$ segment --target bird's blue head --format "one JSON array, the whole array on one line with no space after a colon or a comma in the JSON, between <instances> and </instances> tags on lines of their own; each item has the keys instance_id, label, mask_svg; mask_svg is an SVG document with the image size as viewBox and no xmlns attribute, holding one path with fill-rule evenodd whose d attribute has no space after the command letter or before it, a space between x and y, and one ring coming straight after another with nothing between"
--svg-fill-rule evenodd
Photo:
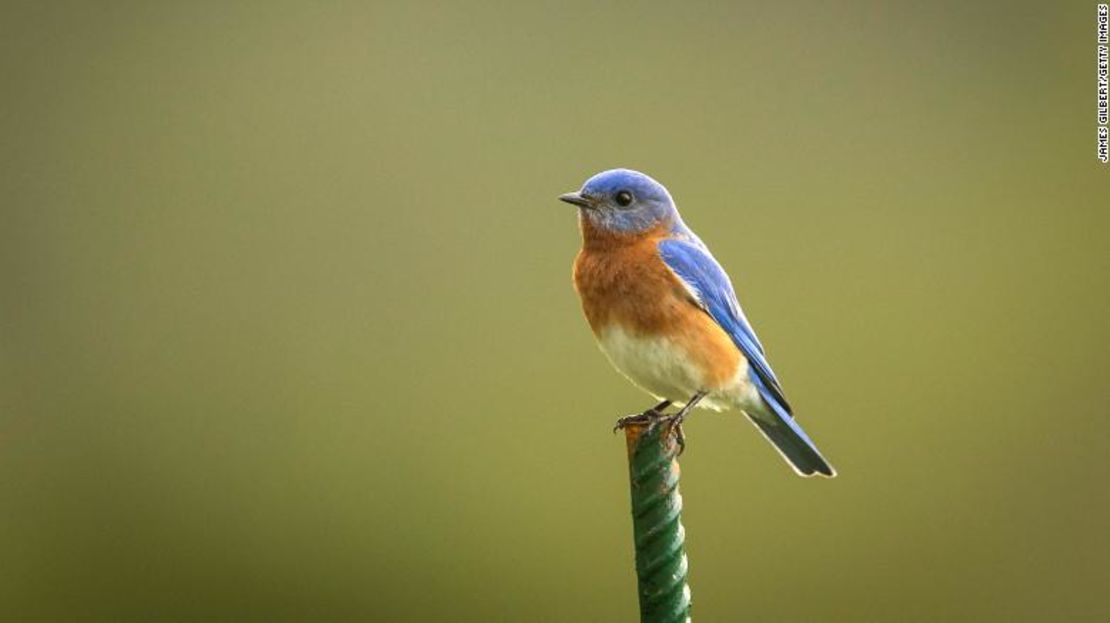
<instances>
[{"instance_id":1,"label":"bird's blue head","mask_svg":"<svg viewBox=\"0 0 1110 623\"><path fill-rule=\"evenodd\" d=\"M643 173L627 169L613 169L599 173L588 179L579 191L562 195L558 199L579 206L582 218L589 220L592 225L604 230L631 234L643 232L662 224L672 226L680 223L673 199L664 186Z\"/></svg>"}]
</instances>

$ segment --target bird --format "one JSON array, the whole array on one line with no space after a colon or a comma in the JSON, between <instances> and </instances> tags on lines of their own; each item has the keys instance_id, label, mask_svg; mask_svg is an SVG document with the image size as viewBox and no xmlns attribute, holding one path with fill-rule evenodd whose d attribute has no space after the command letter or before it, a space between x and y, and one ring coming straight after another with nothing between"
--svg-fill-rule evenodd
<instances>
[{"instance_id":1,"label":"bird","mask_svg":"<svg viewBox=\"0 0 1110 623\"><path fill-rule=\"evenodd\" d=\"M652 425L665 420L677 428L678 442L685 447L681 424L695 407L721 411L733 409L742 411L798 475L834 477L837 473L795 419L763 347L741 307L731 281L710 250L684 222L669 191L646 173L618 167L589 177L578 191L562 194L557 199L577 207L582 245L573 263L573 282L587 321L601 349L613 366L634 384L661 402L643 412L618 420L618 429L635 421ZM672 405L679 409L675 415L665 414Z\"/></svg>"}]
</instances>

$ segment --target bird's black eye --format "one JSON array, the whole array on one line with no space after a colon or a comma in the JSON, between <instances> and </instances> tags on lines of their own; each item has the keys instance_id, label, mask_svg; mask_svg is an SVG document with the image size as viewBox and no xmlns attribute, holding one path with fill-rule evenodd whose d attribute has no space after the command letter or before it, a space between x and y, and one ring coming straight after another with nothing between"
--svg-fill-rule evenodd
<instances>
[{"instance_id":1,"label":"bird's black eye","mask_svg":"<svg viewBox=\"0 0 1110 623\"><path fill-rule=\"evenodd\" d=\"M617 193L615 197L616 201L620 206L625 207L631 204L633 200L633 196L630 192L626 190L622 190Z\"/></svg>"}]
</instances>

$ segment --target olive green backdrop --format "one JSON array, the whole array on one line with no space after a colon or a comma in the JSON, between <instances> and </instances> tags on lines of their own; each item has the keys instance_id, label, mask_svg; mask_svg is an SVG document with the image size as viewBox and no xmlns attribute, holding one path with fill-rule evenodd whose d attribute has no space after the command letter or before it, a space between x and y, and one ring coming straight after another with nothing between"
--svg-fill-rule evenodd
<instances>
[{"instance_id":1,"label":"olive green backdrop","mask_svg":"<svg viewBox=\"0 0 1110 623\"><path fill-rule=\"evenodd\" d=\"M1107 288L1110 168L1095 161L1095 3L1046 2L793 4L778 7L688 3L547 5L79 2L3 3L0 28L0 619L16 621L631 621L637 616L623 441L609 432L614 419L651 402L612 371L592 342L569 282L578 240L573 209L554 200L598 170L623 165L649 172L670 187L687 219L727 268L804 425L842 474L834 482L797 479L740 415L698 414L688 425L683 485L696 619L707 621L1092 621L1107 617L1110 545Z\"/></svg>"}]
</instances>

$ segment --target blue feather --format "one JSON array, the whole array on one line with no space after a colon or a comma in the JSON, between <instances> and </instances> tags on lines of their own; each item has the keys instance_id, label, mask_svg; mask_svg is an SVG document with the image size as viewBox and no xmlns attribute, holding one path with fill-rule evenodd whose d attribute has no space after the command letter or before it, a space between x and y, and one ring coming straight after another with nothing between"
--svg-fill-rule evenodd
<instances>
[{"instance_id":1,"label":"blue feather","mask_svg":"<svg viewBox=\"0 0 1110 623\"><path fill-rule=\"evenodd\" d=\"M728 276L702 242L689 232L677 232L686 239L674 238L661 241L658 245L659 254L666 264L697 296L698 302L729 335L748 360L753 374L758 376L766 390L760 393L778 402L789 415L792 411L784 396L780 383L766 359L763 348L740 306Z\"/></svg>"}]
</instances>

